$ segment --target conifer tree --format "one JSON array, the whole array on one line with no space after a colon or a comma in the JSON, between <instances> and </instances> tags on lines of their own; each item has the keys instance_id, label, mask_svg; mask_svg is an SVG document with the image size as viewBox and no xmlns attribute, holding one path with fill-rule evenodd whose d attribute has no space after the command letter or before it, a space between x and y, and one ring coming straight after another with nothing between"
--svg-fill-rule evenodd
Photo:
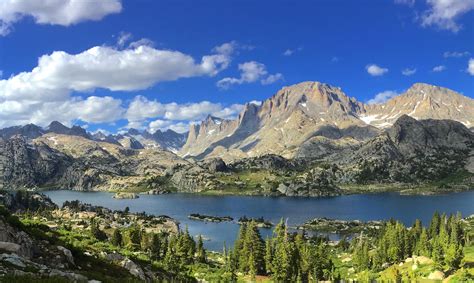
<instances>
[{"instance_id":1,"label":"conifer tree","mask_svg":"<svg viewBox=\"0 0 474 283\"><path fill-rule=\"evenodd\" d=\"M107 240L107 235L101 230L100 230L98 222L94 219L92 219L90 225L91 233L96 239L100 241L104 241Z\"/></svg>"},{"instance_id":2,"label":"conifer tree","mask_svg":"<svg viewBox=\"0 0 474 283\"><path fill-rule=\"evenodd\" d=\"M265 241L265 258L264 256L265 264L265 271L268 275L269 274L272 272L272 261L274 254L273 242L271 239L267 238Z\"/></svg>"},{"instance_id":3,"label":"conifer tree","mask_svg":"<svg viewBox=\"0 0 474 283\"><path fill-rule=\"evenodd\" d=\"M436 237L438 235L440 227L440 223L441 221L439 213L436 210L431 220L429 228L429 237L432 238Z\"/></svg>"},{"instance_id":4,"label":"conifer tree","mask_svg":"<svg viewBox=\"0 0 474 283\"><path fill-rule=\"evenodd\" d=\"M112 245L119 247L123 246L122 245L122 241L123 241L121 232L120 231L117 227L113 232L111 240Z\"/></svg>"},{"instance_id":5,"label":"conifer tree","mask_svg":"<svg viewBox=\"0 0 474 283\"><path fill-rule=\"evenodd\" d=\"M206 253L203 244L203 240L201 235L199 235L198 240L196 251L196 257L197 261L201 263L205 263L206 261Z\"/></svg>"},{"instance_id":6,"label":"conifer tree","mask_svg":"<svg viewBox=\"0 0 474 283\"><path fill-rule=\"evenodd\" d=\"M154 233L151 238L150 249L150 253L152 258L156 260L161 259L162 242L159 234Z\"/></svg>"}]
</instances>

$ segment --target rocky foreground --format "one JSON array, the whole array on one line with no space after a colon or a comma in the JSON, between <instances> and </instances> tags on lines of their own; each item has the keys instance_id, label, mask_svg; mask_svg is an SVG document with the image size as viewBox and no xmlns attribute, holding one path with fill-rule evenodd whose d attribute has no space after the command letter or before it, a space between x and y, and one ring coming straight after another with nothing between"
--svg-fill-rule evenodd
<instances>
[{"instance_id":1,"label":"rocky foreground","mask_svg":"<svg viewBox=\"0 0 474 283\"><path fill-rule=\"evenodd\" d=\"M93 206L75 201L65 203L63 207L59 208L43 195L21 192L14 194L2 192L0 199L0 280L28 280L28 278L50 278L56 282L86 282L92 280L110 282L115 280L126 281L138 280L142 281L161 280L168 278L166 272L158 271L148 264L139 259L139 253L129 252L125 249L119 249L95 241L108 238L109 231L124 230L135 225L140 228L141 233L158 234L177 234L179 229L177 221L165 216L154 216L118 211L113 211L106 208ZM12 211L22 216L22 221L12 215Z\"/></svg>"}]
</instances>

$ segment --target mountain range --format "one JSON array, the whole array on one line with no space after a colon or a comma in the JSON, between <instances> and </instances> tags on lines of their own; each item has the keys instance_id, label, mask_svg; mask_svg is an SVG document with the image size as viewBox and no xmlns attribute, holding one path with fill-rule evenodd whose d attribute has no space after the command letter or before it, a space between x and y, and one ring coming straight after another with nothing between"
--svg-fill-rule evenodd
<instances>
[{"instance_id":1,"label":"mountain range","mask_svg":"<svg viewBox=\"0 0 474 283\"><path fill-rule=\"evenodd\" d=\"M186 140L187 133L177 133L169 129L165 131L158 130L152 134L146 130L142 131L132 128L127 131L116 134L105 134L101 131L90 133L79 126L75 125L70 128L57 121L53 121L45 128L32 124L21 126L16 126L0 129L0 137L4 139L8 139L16 135L20 135L29 139L35 139L49 133L73 136L77 136L92 140L111 143L131 149L160 148L173 152L177 152L184 144Z\"/></svg>"},{"instance_id":2,"label":"mountain range","mask_svg":"<svg viewBox=\"0 0 474 283\"><path fill-rule=\"evenodd\" d=\"M186 143L179 152L180 156L201 159L208 157L220 157L227 161L273 153L289 158L297 156L300 146L315 138L323 137L340 143L357 143L376 136L402 116L407 115L417 119L447 119L460 122L469 128L474 126L474 100L448 89L421 83L415 84L404 93L381 104L364 104L346 95L340 88L317 82L304 82L281 89L260 105L247 104L236 120L225 120L210 116L198 125L191 125Z\"/></svg>"},{"instance_id":3,"label":"mountain range","mask_svg":"<svg viewBox=\"0 0 474 283\"><path fill-rule=\"evenodd\" d=\"M337 195L343 193L343 188L357 184L421 184L437 182L437 186L466 189L474 184L474 133L470 127L474 124L474 103L472 99L447 89L425 84L415 84L404 93L382 104L370 105L362 103L344 94L340 88L317 82L306 82L283 88L260 105L249 103L236 119L230 120L209 116L198 125L192 125L187 136L169 130L152 133L133 129L118 134L90 133L78 126L67 127L56 121L44 128L32 124L0 129L0 188L65 188L79 190L145 190L155 193L174 191L194 192L231 189L237 187L257 194L315 196Z\"/></svg>"}]
</instances>

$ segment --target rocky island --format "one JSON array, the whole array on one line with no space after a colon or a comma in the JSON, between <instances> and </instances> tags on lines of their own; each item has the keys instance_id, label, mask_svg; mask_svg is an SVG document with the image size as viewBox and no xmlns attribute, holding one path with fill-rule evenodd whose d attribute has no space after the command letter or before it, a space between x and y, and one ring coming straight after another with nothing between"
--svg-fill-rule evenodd
<instances>
[{"instance_id":1,"label":"rocky island","mask_svg":"<svg viewBox=\"0 0 474 283\"><path fill-rule=\"evenodd\" d=\"M118 199L135 199L140 197L135 193L127 192L126 192L117 192L113 197L113 198Z\"/></svg>"},{"instance_id":2,"label":"rocky island","mask_svg":"<svg viewBox=\"0 0 474 283\"><path fill-rule=\"evenodd\" d=\"M189 215L188 218L193 220L209 222L228 222L233 221L233 218L229 216L217 216L203 215L195 213Z\"/></svg>"}]
</instances>

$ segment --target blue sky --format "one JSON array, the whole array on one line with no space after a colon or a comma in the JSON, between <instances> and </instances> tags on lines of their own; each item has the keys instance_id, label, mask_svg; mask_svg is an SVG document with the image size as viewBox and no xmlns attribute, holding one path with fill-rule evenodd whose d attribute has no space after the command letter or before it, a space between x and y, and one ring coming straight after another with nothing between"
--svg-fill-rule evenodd
<instances>
[{"instance_id":1,"label":"blue sky","mask_svg":"<svg viewBox=\"0 0 474 283\"><path fill-rule=\"evenodd\" d=\"M308 80L324 82L341 87L348 95L366 102L380 93L401 93L416 82L425 82L450 88L474 98L474 59L470 73L468 68L469 60L474 57L474 0L318 1L239 1L129 0L85 1L77 7L74 0L54 0L51 7L38 7L28 0L19 5L10 0L0 4L0 105L0 127L32 122L44 126L55 119L64 123L85 125L90 130L104 129L112 132L132 126L151 130L171 128L183 132L189 123L198 121L208 114L233 118L242 108L242 104L253 100L262 101L284 86ZM123 69L117 71L117 63L123 64ZM64 14L69 9L74 12Z\"/></svg>"}]
</instances>

